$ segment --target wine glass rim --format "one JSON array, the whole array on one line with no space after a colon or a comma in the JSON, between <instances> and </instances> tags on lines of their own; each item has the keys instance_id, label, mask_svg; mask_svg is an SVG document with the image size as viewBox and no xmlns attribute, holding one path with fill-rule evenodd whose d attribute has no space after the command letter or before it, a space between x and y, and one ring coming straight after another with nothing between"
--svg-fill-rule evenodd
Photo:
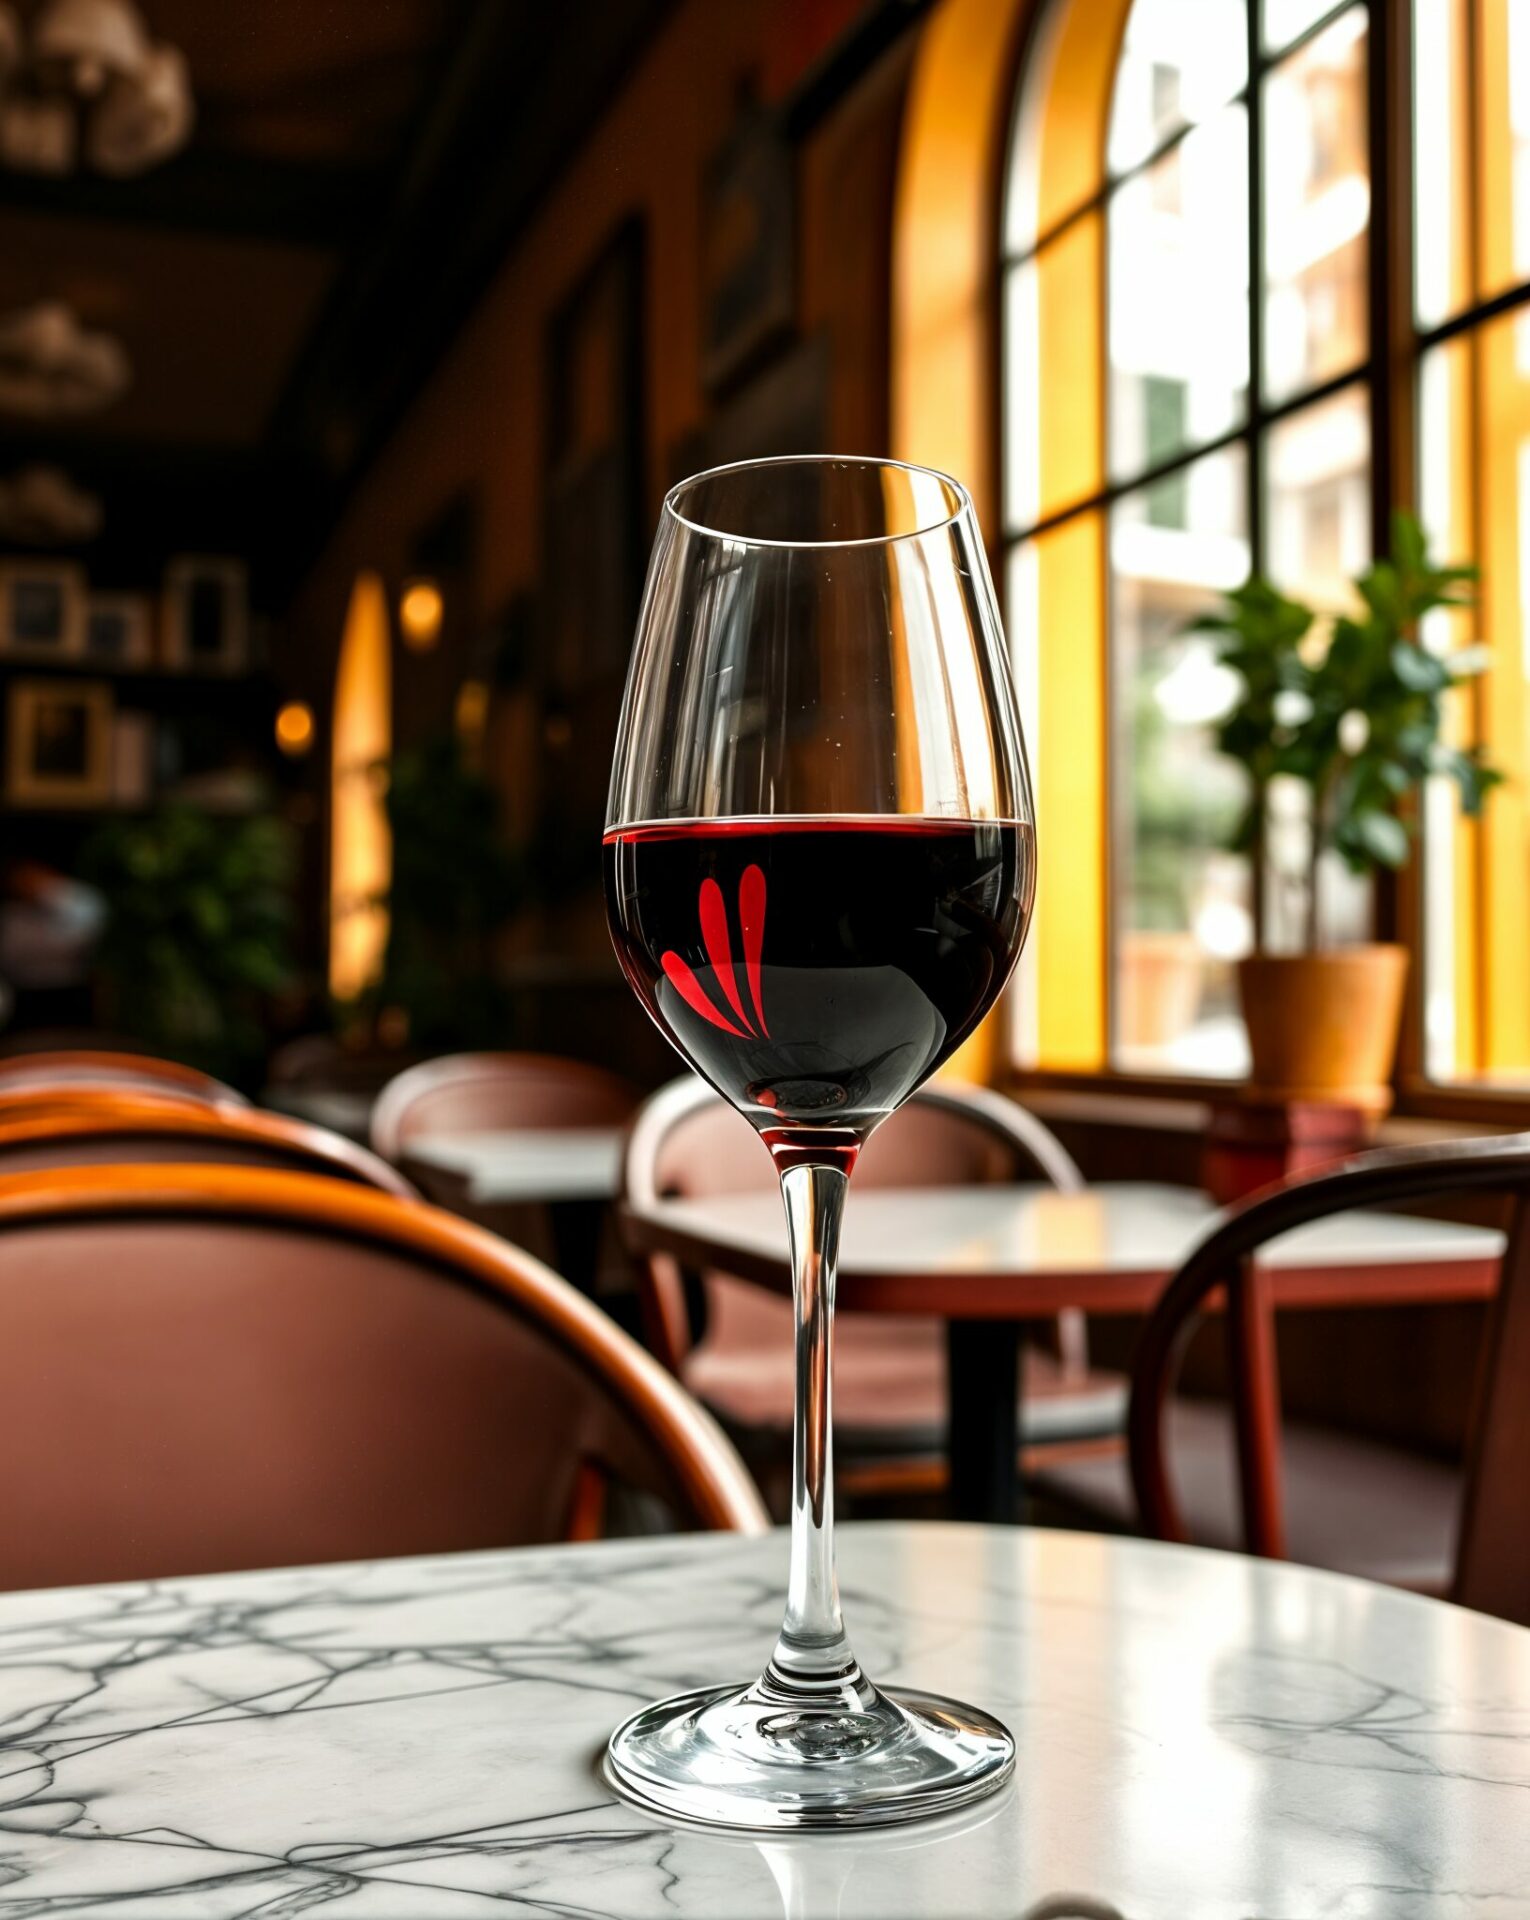
<instances>
[{"instance_id":1,"label":"wine glass rim","mask_svg":"<svg viewBox=\"0 0 1530 1920\"><path fill-rule=\"evenodd\" d=\"M874 455L802 454L773 456L723 463L694 473L677 482L664 496L663 512L693 533L737 545L772 549L814 551L890 546L939 532L972 512L972 500L963 483L941 469ZM950 510L921 525L900 532L849 539L789 540L762 537L713 527L682 512L676 503L679 496L697 484L728 475L766 467L788 468L814 465L869 468L904 472L934 479L952 492L956 503Z\"/></svg>"}]
</instances>

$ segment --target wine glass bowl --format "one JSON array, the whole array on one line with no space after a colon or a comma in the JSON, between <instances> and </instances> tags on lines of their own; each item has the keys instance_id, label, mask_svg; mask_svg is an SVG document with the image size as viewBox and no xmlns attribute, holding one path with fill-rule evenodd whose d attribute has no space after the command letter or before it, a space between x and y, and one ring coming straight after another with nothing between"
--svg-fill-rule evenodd
<instances>
[{"instance_id":1,"label":"wine glass bowl","mask_svg":"<svg viewBox=\"0 0 1530 1920\"><path fill-rule=\"evenodd\" d=\"M643 1710L612 1735L607 1769L622 1791L668 1814L749 1827L874 1825L952 1809L994 1789L1013 1768L1013 1741L989 1715L924 1695L882 1693L860 1672L844 1632L833 1569L831 1346L834 1265L847 1180L863 1142L973 1031L1009 978L1029 921L1035 867L1030 791L1000 621L972 507L957 482L924 470L876 460L808 457L724 467L681 484L665 500L637 632L613 768L604 857L607 911L617 954L640 1000L683 1056L757 1128L780 1173L793 1258L797 1359L791 1564L783 1632L759 1682L705 1690Z\"/></svg>"}]
</instances>

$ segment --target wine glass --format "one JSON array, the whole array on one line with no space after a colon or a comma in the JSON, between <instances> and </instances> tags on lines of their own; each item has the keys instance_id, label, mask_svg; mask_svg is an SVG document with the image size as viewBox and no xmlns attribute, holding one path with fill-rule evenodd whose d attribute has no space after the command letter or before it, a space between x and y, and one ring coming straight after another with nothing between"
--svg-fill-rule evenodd
<instances>
[{"instance_id":1,"label":"wine glass","mask_svg":"<svg viewBox=\"0 0 1530 1920\"><path fill-rule=\"evenodd\" d=\"M687 1061L752 1123L775 1161L785 1202L794 1278L796 1378L790 1567L784 1624L762 1677L674 1697L631 1716L610 1738L607 1771L621 1791L664 1814L747 1828L855 1827L949 1811L999 1787L1014 1769L1011 1735L985 1711L929 1695L878 1690L857 1665L841 1619L833 1552L831 1334L837 1245L848 1180L865 1139L955 1050L1001 993L1029 923L1035 868L1030 789L1000 620L972 504L957 482L934 472L870 458L800 457L724 466L680 483L663 502L619 727L603 850L607 913L619 960L644 1007Z\"/></svg>"}]
</instances>

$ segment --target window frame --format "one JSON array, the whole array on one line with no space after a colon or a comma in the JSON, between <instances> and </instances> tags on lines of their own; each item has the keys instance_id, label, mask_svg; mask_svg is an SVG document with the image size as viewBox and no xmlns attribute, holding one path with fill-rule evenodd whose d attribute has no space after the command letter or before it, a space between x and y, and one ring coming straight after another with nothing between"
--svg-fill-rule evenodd
<instances>
[{"instance_id":1,"label":"window frame","mask_svg":"<svg viewBox=\"0 0 1530 1920\"><path fill-rule=\"evenodd\" d=\"M1114 194L1176 149L1194 128L1183 125L1120 173L1111 173L1102 153L1100 183L1086 199L1046 225L1019 251L1006 245L1007 200L1027 77L1064 0L1037 0L1017 41L1009 89L1011 113L993 208L995 387L995 469L1008 496L1005 445L1011 413L1006 302L1010 279L1072 227L1093 216L1101 221L1098 490L1013 527L1005 503L994 547L1001 578L1008 580L1015 550L1071 522L1109 513L1115 504L1227 447L1245 449L1249 545L1255 567L1266 561L1268 528L1264 455L1272 428L1345 390L1364 388L1370 433L1371 549L1387 550L1393 506L1417 507L1418 390L1423 361L1431 350L1530 304L1530 280L1478 299L1428 328L1417 324L1414 270L1414 93L1412 0L1337 0L1275 54L1260 41L1261 0L1246 0L1247 72L1244 87L1226 105L1242 104L1248 117L1250 379L1244 418L1234 428L1116 480L1110 464L1109 210ZM1368 228L1366 355L1344 371L1272 403L1264 398L1264 80L1357 5L1366 19L1366 138L1371 194ZM1374 937L1406 944L1413 959L1394 1083L1395 1113L1513 1125L1530 1123L1530 1090L1428 1078L1423 1055L1423 846L1405 871L1376 875ZM1091 1069L1020 1064L1011 1036L1004 1053L1006 1080L1017 1087L1066 1090L1104 1087L1127 1098L1217 1100L1239 1084L1225 1077L1124 1068L1114 1062L1117 914L1113 832L1106 848L1102 993L1105 997L1105 1059ZM1106 820L1114 808L1109 747L1113 613L1108 560L1103 577ZM1475 4L1471 4L1466 29L1475 78ZM1475 247L1479 216L1471 205L1468 244ZM1119 37L1111 74L1120 67Z\"/></svg>"}]
</instances>

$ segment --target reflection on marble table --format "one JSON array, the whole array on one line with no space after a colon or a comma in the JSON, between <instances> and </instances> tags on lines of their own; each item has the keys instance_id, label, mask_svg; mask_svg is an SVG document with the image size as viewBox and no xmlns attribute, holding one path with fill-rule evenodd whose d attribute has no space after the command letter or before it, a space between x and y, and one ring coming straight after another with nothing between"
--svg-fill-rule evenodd
<instances>
[{"instance_id":1,"label":"reflection on marble table","mask_svg":"<svg viewBox=\"0 0 1530 1920\"><path fill-rule=\"evenodd\" d=\"M637 1703L757 1669L779 1623L785 1538L689 1537L0 1596L0 1915L188 1918L316 1913L342 1920L466 1920L486 1914L865 1920L1319 1920L1513 1920L1530 1915L1530 1632L1334 1575L1098 1536L928 1525L849 1525L841 1533L842 1586L858 1652L878 1678L953 1692L995 1709L1016 1732L1021 1757L1014 1787L955 1821L863 1836L767 1840L666 1828L611 1797L596 1767L607 1730Z\"/></svg>"}]
</instances>

